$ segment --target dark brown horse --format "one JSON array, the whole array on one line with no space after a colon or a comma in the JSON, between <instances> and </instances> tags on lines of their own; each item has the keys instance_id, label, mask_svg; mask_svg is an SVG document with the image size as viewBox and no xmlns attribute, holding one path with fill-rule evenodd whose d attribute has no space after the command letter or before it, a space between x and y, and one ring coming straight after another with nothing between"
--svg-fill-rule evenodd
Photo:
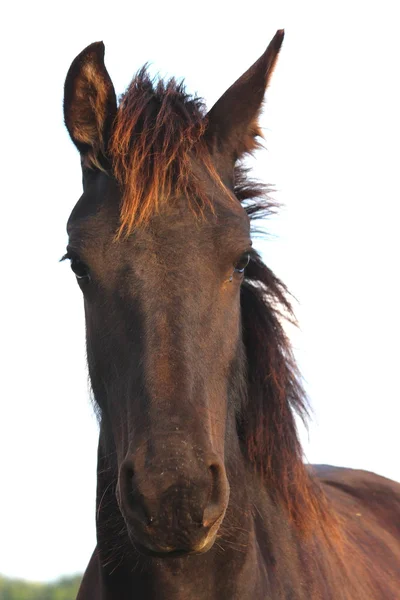
<instances>
[{"instance_id":1,"label":"dark brown horse","mask_svg":"<svg viewBox=\"0 0 400 600\"><path fill-rule=\"evenodd\" d=\"M152 598L181 600L278 599L384 600L400 598L400 485L367 472L320 466L310 470L304 466L293 413L305 416L306 402L289 343L281 324L281 314L292 315L287 291L252 247L249 222L275 208L241 165L242 158L257 147L259 111L284 37L279 30L261 58L227 90L207 114L201 101L187 95L181 83L153 83L144 69L139 72L117 106L113 85L104 65L104 45L96 42L87 48L73 61L65 83L65 122L81 156L84 192L69 218L67 255L84 297L89 371L100 422L97 499L97 545L82 582L78 600L139 600Z\"/></svg>"}]
</instances>

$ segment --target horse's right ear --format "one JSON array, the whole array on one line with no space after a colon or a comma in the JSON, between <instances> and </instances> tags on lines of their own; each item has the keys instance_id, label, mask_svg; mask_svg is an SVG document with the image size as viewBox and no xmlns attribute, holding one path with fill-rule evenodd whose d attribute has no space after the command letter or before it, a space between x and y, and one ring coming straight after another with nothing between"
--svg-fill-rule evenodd
<instances>
[{"instance_id":1,"label":"horse's right ear","mask_svg":"<svg viewBox=\"0 0 400 600\"><path fill-rule=\"evenodd\" d=\"M72 140L81 154L83 165L91 167L104 168L107 148L113 122L117 109L115 91L109 75L104 64L104 42L96 42L84 49L75 59L71 65L66 78L64 90L64 113L65 123Z\"/></svg>"}]
</instances>

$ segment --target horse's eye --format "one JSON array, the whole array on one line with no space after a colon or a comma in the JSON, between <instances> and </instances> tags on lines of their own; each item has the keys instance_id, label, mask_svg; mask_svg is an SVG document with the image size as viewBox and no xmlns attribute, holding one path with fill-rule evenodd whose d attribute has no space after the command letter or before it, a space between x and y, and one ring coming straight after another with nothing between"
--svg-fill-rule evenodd
<instances>
[{"instance_id":1,"label":"horse's eye","mask_svg":"<svg viewBox=\"0 0 400 600\"><path fill-rule=\"evenodd\" d=\"M89 281L90 280L90 276L88 268L81 260L75 257L71 257L70 261L71 268L74 273L79 280L85 280Z\"/></svg>"},{"instance_id":2,"label":"horse's eye","mask_svg":"<svg viewBox=\"0 0 400 600\"><path fill-rule=\"evenodd\" d=\"M249 263L250 259L250 254L245 252L236 264L235 267L234 271L239 274L244 273L245 269Z\"/></svg>"}]
</instances>

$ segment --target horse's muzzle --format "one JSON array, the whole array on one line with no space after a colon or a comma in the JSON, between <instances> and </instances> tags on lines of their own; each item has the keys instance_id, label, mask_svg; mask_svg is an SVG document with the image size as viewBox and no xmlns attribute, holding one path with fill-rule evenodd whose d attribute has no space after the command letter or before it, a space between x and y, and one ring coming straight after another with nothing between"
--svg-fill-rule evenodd
<instances>
[{"instance_id":1,"label":"horse's muzzle","mask_svg":"<svg viewBox=\"0 0 400 600\"><path fill-rule=\"evenodd\" d=\"M160 556L175 556L191 553L203 553L210 549L214 542L217 532L225 514L229 498L229 486L223 464L214 455L205 461L186 456L170 461L161 460L158 465L150 467L140 472L132 455L125 459L120 468L118 493L120 509L125 520L130 538L137 549L145 553Z\"/></svg>"}]
</instances>

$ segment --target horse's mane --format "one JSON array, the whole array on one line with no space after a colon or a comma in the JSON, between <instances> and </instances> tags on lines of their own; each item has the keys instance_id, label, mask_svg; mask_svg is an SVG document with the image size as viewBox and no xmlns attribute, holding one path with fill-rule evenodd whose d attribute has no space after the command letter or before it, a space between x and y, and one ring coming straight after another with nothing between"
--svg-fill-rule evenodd
<instances>
[{"instance_id":1,"label":"horse's mane","mask_svg":"<svg viewBox=\"0 0 400 600\"><path fill-rule=\"evenodd\" d=\"M287 287L264 263L258 253L252 253L251 260L245 272L245 277L241 290L241 307L243 338L247 359L247 400L237 416L238 430L244 454L262 478L272 498L287 509L291 520L303 531L312 530L316 525L333 524L325 498L315 480L311 478L303 462L303 453L296 426L295 413L305 424L309 415L308 402L290 342L282 322L287 319L292 325L297 325ZM239 164L235 170L235 195L244 206L252 222L275 213L280 206L268 196L268 186L250 178L248 170Z\"/></svg>"},{"instance_id":2,"label":"horse's mane","mask_svg":"<svg viewBox=\"0 0 400 600\"><path fill-rule=\"evenodd\" d=\"M274 500L286 507L293 522L303 530L318 522L326 521L328 511L317 484L310 477L303 463L303 456L295 421L295 412L304 420L307 415L307 401L291 346L282 324L283 316L295 321L287 288L262 261L258 254L252 253L241 291L241 304L243 336L247 357L248 400L242 405L237 417L238 431L244 455L263 479ZM184 194L195 209L213 207L192 167L193 156L201 160L216 183L224 188L213 165L210 151L204 139L207 125L203 101L186 94L183 84L174 80L153 82L144 67L138 73L121 99L109 148L115 175L122 185L123 194L119 235L129 233L135 225L145 222L171 194ZM238 165L235 169L235 195L244 206L252 221L275 212L277 205L269 199L266 186L252 180L244 166ZM250 153L258 144L255 136L248 149ZM254 136L261 135L258 126L254 131Z\"/></svg>"},{"instance_id":3,"label":"horse's mane","mask_svg":"<svg viewBox=\"0 0 400 600\"><path fill-rule=\"evenodd\" d=\"M191 207L197 212L202 213L204 206L212 207L201 180L193 170L193 159L199 159L206 168L210 176L225 193L227 192L216 171L204 136L206 128L205 107L201 99L187 94L183 84L178 82L173 78L166 82L159 80L153 82L144 66L133 79L126 92L122 95L114 124L113 131L109 147L114 173L121 184L123 193L120 215L120 227L118 235L129 234L134 226L145 222L158 210L161 203L170 198L171 194L184 195L191 201Z\"/></svg>"}]
</instances>

